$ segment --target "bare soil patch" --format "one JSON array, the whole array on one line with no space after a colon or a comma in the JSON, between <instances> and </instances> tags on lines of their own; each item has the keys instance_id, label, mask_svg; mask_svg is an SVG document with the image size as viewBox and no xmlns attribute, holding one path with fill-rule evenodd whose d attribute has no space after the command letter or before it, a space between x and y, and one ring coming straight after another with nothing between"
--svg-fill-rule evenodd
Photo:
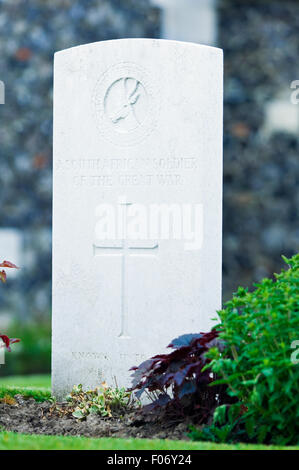
<instances>
[{"instance_id":1,"label":"bare soil patch","mask_svg":"<svg viewBox=\"0 0 299 470\"><path fill-rule=\"evenodd\" d=\"M146 438L184 440L188 439L187 434L189 430L189 424L185 422L180 422L172 420L166 420L150 419L141 415L139 410L129 410L122 416L114 416L111 418L104 418L99 415L94 414L87 416L85 420L79 420L71 416L60 416L58 412L53 411L53 403L48 401L40 403L31 398L25 398L20 395L15 395L15 404L4 403L0 403L0 426L6 430L29 434L63 435L97 437L141 438ZM65 405L60 404L62 408Z\"/></svg>"}]
</instances>

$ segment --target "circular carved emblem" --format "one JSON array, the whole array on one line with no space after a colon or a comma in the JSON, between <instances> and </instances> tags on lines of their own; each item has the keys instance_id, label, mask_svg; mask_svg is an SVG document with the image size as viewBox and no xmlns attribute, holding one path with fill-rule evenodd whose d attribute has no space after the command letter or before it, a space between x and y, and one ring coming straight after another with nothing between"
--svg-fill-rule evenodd
<instances>
[{"instance_id":1,"label":"circular carved emblem","mask_svg":"<svg viewBox=\"0 0 299 470\"><path fill-rule=\"evenodd\" d=\"M105 138L116 145L132 145L141 141L152 131L155 126L156 118L155 94L154 94L152 82L149 78L148 73L142 68L134 64L128 63L123 63L110 68L100 79L96 85L93 98L97 124L99 130Z\"/></svg>"}]
</instances>

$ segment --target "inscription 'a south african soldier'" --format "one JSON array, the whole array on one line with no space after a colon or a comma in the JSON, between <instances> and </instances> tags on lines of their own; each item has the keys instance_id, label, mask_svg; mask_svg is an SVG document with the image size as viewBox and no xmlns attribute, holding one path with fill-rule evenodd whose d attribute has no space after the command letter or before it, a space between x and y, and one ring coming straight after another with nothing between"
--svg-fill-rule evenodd
<instances>
[{"instance_id":1,"label":"inscription 'a south african soldier'","mask_svg":"<svg viewBox=\"0 0 299 470\"><path fill-rule=\"evenodd\" d=\"M195 157L168 157L146 158L141 157L135 158L120 158L110 156L112 157L82 159L84 158L76 159L58 159L55 165L55 169L72 171L83 170L89 171L100 170L107 170L111 171L116 170L135 170L139 169L152 170L160 170L158 171L167 170L167 171L174 170L194 170L198 168L198 163Z\"/></svg>"}]
</instances>

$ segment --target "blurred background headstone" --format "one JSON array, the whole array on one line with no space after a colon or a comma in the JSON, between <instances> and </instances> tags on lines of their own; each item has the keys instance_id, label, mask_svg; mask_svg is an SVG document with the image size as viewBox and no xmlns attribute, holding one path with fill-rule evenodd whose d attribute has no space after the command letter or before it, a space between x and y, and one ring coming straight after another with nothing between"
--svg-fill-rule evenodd
<instances>
[{"instance_id":1,"label":"blurred background headstone","mask_svg":"<svg viewBox=\"0 0 299 470\"><path fill-rule=\"evenodd\" d=\"M267 103L265 107L265 121L262 130L266 137L270 137L272 133L285 132L289 134L293 134L296 138L299 134L299 106L294 105L290 99L290 91L287 89L283 89Z\"/></svg>"},{"instance_id":2,"label":"blurred background headstone","mask_svg":"<svg viewBox=\"0 0 299 470\"><path fill-rule=\"evenodd\" d=\"M0 104L5 104L5 86L4 82L0 80Z\"/></svg>"},{"instance_id":3,"label":"blurred background headstone","mask_svg":"<svg viewBox=\"0 0 299 470\"><path fill-rule=\"evenodd\" d=\"M217 15L216 0L152 0L152 2L161 8L161 38L165 39L169 39L194 42L207 45L216 45L217 39Z\"/></svg>"}]
</instances>

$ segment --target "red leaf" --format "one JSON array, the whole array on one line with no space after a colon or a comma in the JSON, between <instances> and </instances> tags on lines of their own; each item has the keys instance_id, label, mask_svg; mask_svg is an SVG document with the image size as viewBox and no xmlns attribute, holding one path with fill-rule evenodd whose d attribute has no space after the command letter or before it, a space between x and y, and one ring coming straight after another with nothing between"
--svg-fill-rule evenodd
<instances>
[{"instance_id":1,"label":"red leaf","mask_svg":"<svg viewBox=\"0 0 299 470\"><path fill-rule=\"evenodd\" d=\"M0 281L5 282L6 282L6 273L3 269L1 272L0 270Z\"/></svg>"},{"instance_id":2,"label":"red leaf","mask_svg":"<svg viewBox=\"0 0 299 470\"><path fill-rule=\"evenodd\" d=\"M10 340L8 336L4 335L0 335L0 337L5 345L7 349L9 348Z\"/></svg>"},{"instance_id":3,"label":"red leaf","mask_svg":"<svg viewBox=\"0 0 299 470\"><path fill-rule=\"evenodd\" d=\"M0 267L8 268L12 268L19 269L19 267L18 267L14 264L8 261L2 261L4 262L0 263Z\"/></svg>"},{"instance_id":4,"label":"red leaf","mask_svg":"<svg viewBox=\"0 0 299 470\"><path fill-rule=\"evenodd\" d=\"M10 344L16 343L20 342L20 339L16 338L10 338Z\"/></svg>"},{"instance_id":5,"label":"red leaf","mask_svg":"<svg viewBox=\"0 0 299 470\"><path fill-rule=\"evenodd\" d=\"M4 335L0 335L0 340L1 338L6 348L10 353L11 351L10 345L14 343L16 343L20 341L20 339L14 338L9 338L8 336Z\"/></svg>"}]
</instances>

